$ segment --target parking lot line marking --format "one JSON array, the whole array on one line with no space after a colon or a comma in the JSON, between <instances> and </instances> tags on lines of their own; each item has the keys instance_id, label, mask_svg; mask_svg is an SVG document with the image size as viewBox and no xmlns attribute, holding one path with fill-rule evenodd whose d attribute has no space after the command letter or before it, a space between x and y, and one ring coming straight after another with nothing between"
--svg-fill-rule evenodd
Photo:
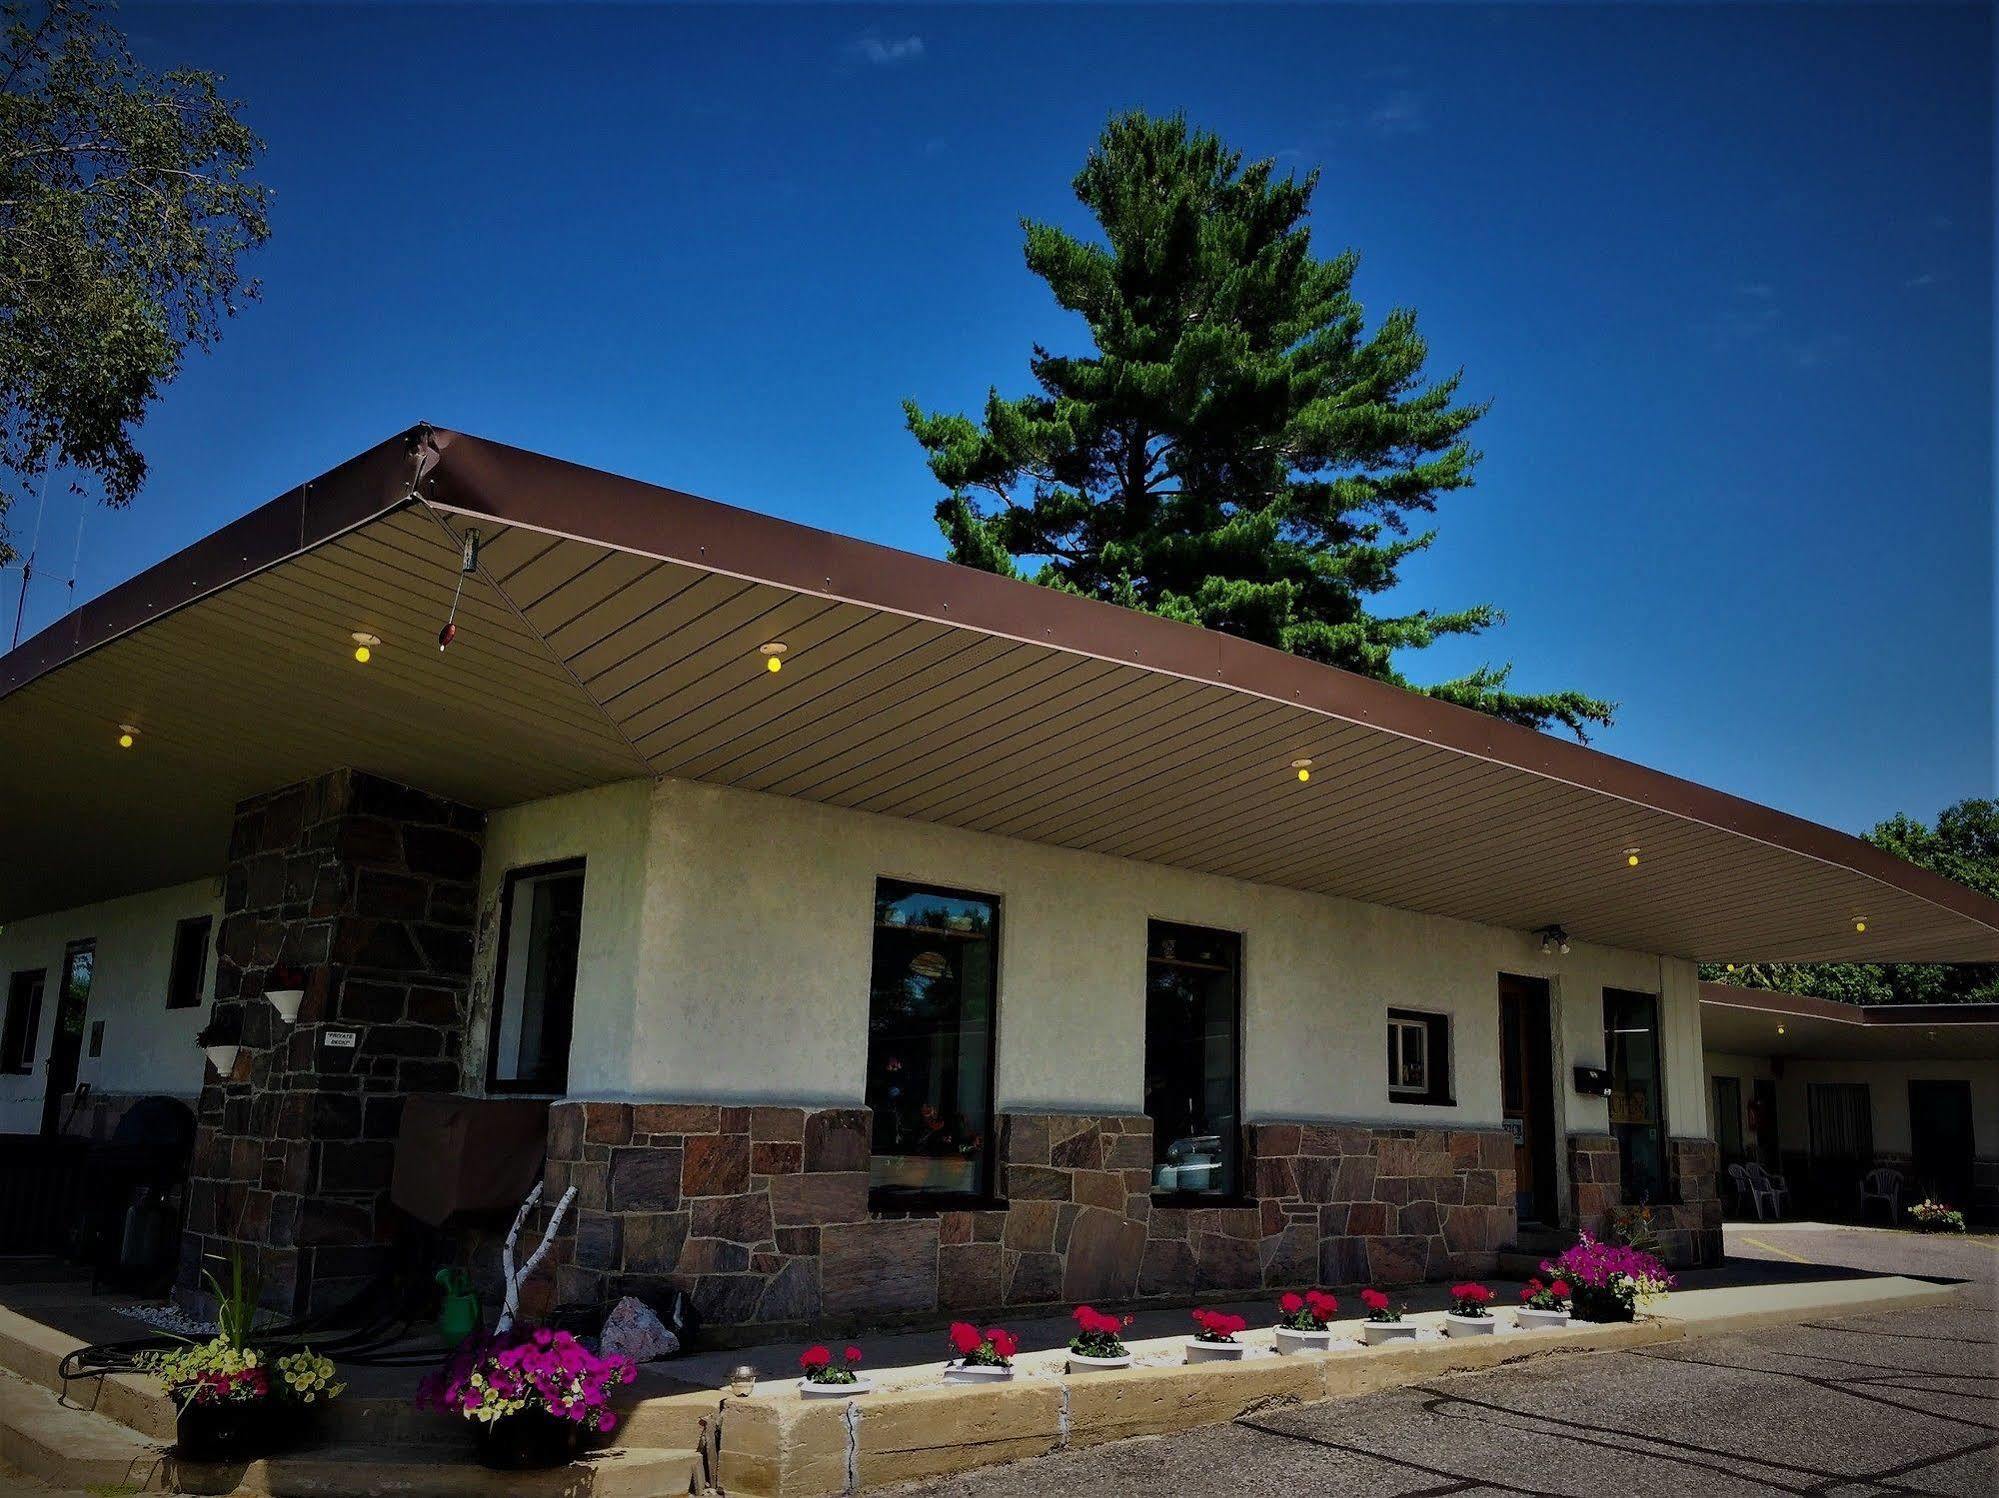
<instances>
[{"instance_id":1,"label":"parking lot line marking","mask_svg":"<svg viewBox=\"0 0 1999 1498\"><path fill-rule=\"evenodd\" d=\"M1743 1242L1801 1264L1814 1262L1812 1260L1757 1238L1744 1235Z\"/></svg>"}]
</instances>

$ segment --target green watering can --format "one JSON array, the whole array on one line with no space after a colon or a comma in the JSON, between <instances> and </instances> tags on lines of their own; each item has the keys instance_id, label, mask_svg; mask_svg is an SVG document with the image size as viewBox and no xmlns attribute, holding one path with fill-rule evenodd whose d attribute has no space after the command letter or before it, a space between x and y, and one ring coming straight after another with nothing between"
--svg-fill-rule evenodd
<instances>
[{"instance_id":1,"label":"green watering can","mask_svg":"<svg viewBox=\"0 0 1999 1498\"><path fill-rule=\"evenodd\" d=\"M443 1299L437 1322L440 1338L446 1346L455 1348L482 1326L482 1317L477 1296L473 1293L466 1271L461 1268L451 1267L438 1270L433 1278L443 1289Z\"/></svg>"}]
</instances>

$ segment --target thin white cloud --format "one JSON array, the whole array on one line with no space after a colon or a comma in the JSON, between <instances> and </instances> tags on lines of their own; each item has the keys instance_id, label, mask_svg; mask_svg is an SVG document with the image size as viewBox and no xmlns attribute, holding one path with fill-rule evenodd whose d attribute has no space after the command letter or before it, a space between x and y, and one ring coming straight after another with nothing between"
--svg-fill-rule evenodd
<instances>
[{"instance_id":1,"label":"thin white cloud","mask_svg":"<svg viewBox=\"0 0 1999 1498\"><path fill-rule=\"evenodd\" d=\"M1926 271L1922 273L1904 280L1903 285L1907 288L1922 288L1936 284L1940 278L1934 271Z\"/></svg>"},{"instance_id":2,"label":"thin white cloud","mask_svg":"<svg viewBox=\"0 0 1999 1498\"><path fill-rule=\"evenodd\" d=\"M914 35L896 38L871 34L857 39L848 46L849 56L874 66L894 66L912 63L921 59L924 54L924 42L920 36Z\"/></svg>"},{"instance_id":3,"label":"thin white cloud","mask_svg":"<svg viewBox=\"0 0 1999 1498\"><path fill-rule=\"evenodd\" d=\"M1395 90L1387 96L1368 114L1368 127L1379 135L1402 135L1420 133L1428 128L1429 120L1423 98L1413 90Z\"/></svg>"}]
</instances>

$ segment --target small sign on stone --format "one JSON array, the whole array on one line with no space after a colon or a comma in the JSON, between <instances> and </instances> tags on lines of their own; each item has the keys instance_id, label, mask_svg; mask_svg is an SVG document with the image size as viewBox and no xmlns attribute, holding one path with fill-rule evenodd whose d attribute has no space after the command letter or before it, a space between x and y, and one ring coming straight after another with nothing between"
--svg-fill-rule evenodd
<instances>
[{"instance_id":1,"label":"small sign on stone","mask_svg":"<svg viewBox=\"0 0 1999 1498\"><path fill-rule=\"evenodd\" d=\"M330 1048L354 1048L356 1044L356 1033L352 1031L325 1031L323 1035L323 1044Z\"/></svg>"}]
</instances>

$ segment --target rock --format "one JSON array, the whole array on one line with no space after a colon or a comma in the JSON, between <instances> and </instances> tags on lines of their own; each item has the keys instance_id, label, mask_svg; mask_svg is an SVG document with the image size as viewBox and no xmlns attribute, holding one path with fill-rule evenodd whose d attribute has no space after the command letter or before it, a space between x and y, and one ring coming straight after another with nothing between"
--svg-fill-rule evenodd
<instances>
[{"instance_id":1,"label":"rock","mask_svg":"<svg viewBox=\"0 0 1999 1498\"><path fill-rule=\"evenodd\" d=\"M601 1353L605 1356L622 1356L640 1363L677 1355L680 1350L680 1340L661 1320L653 1310L635 1297L627 1296L618 1301L606 1318L600 1342Z\"/></svg>"}]
</instances>

